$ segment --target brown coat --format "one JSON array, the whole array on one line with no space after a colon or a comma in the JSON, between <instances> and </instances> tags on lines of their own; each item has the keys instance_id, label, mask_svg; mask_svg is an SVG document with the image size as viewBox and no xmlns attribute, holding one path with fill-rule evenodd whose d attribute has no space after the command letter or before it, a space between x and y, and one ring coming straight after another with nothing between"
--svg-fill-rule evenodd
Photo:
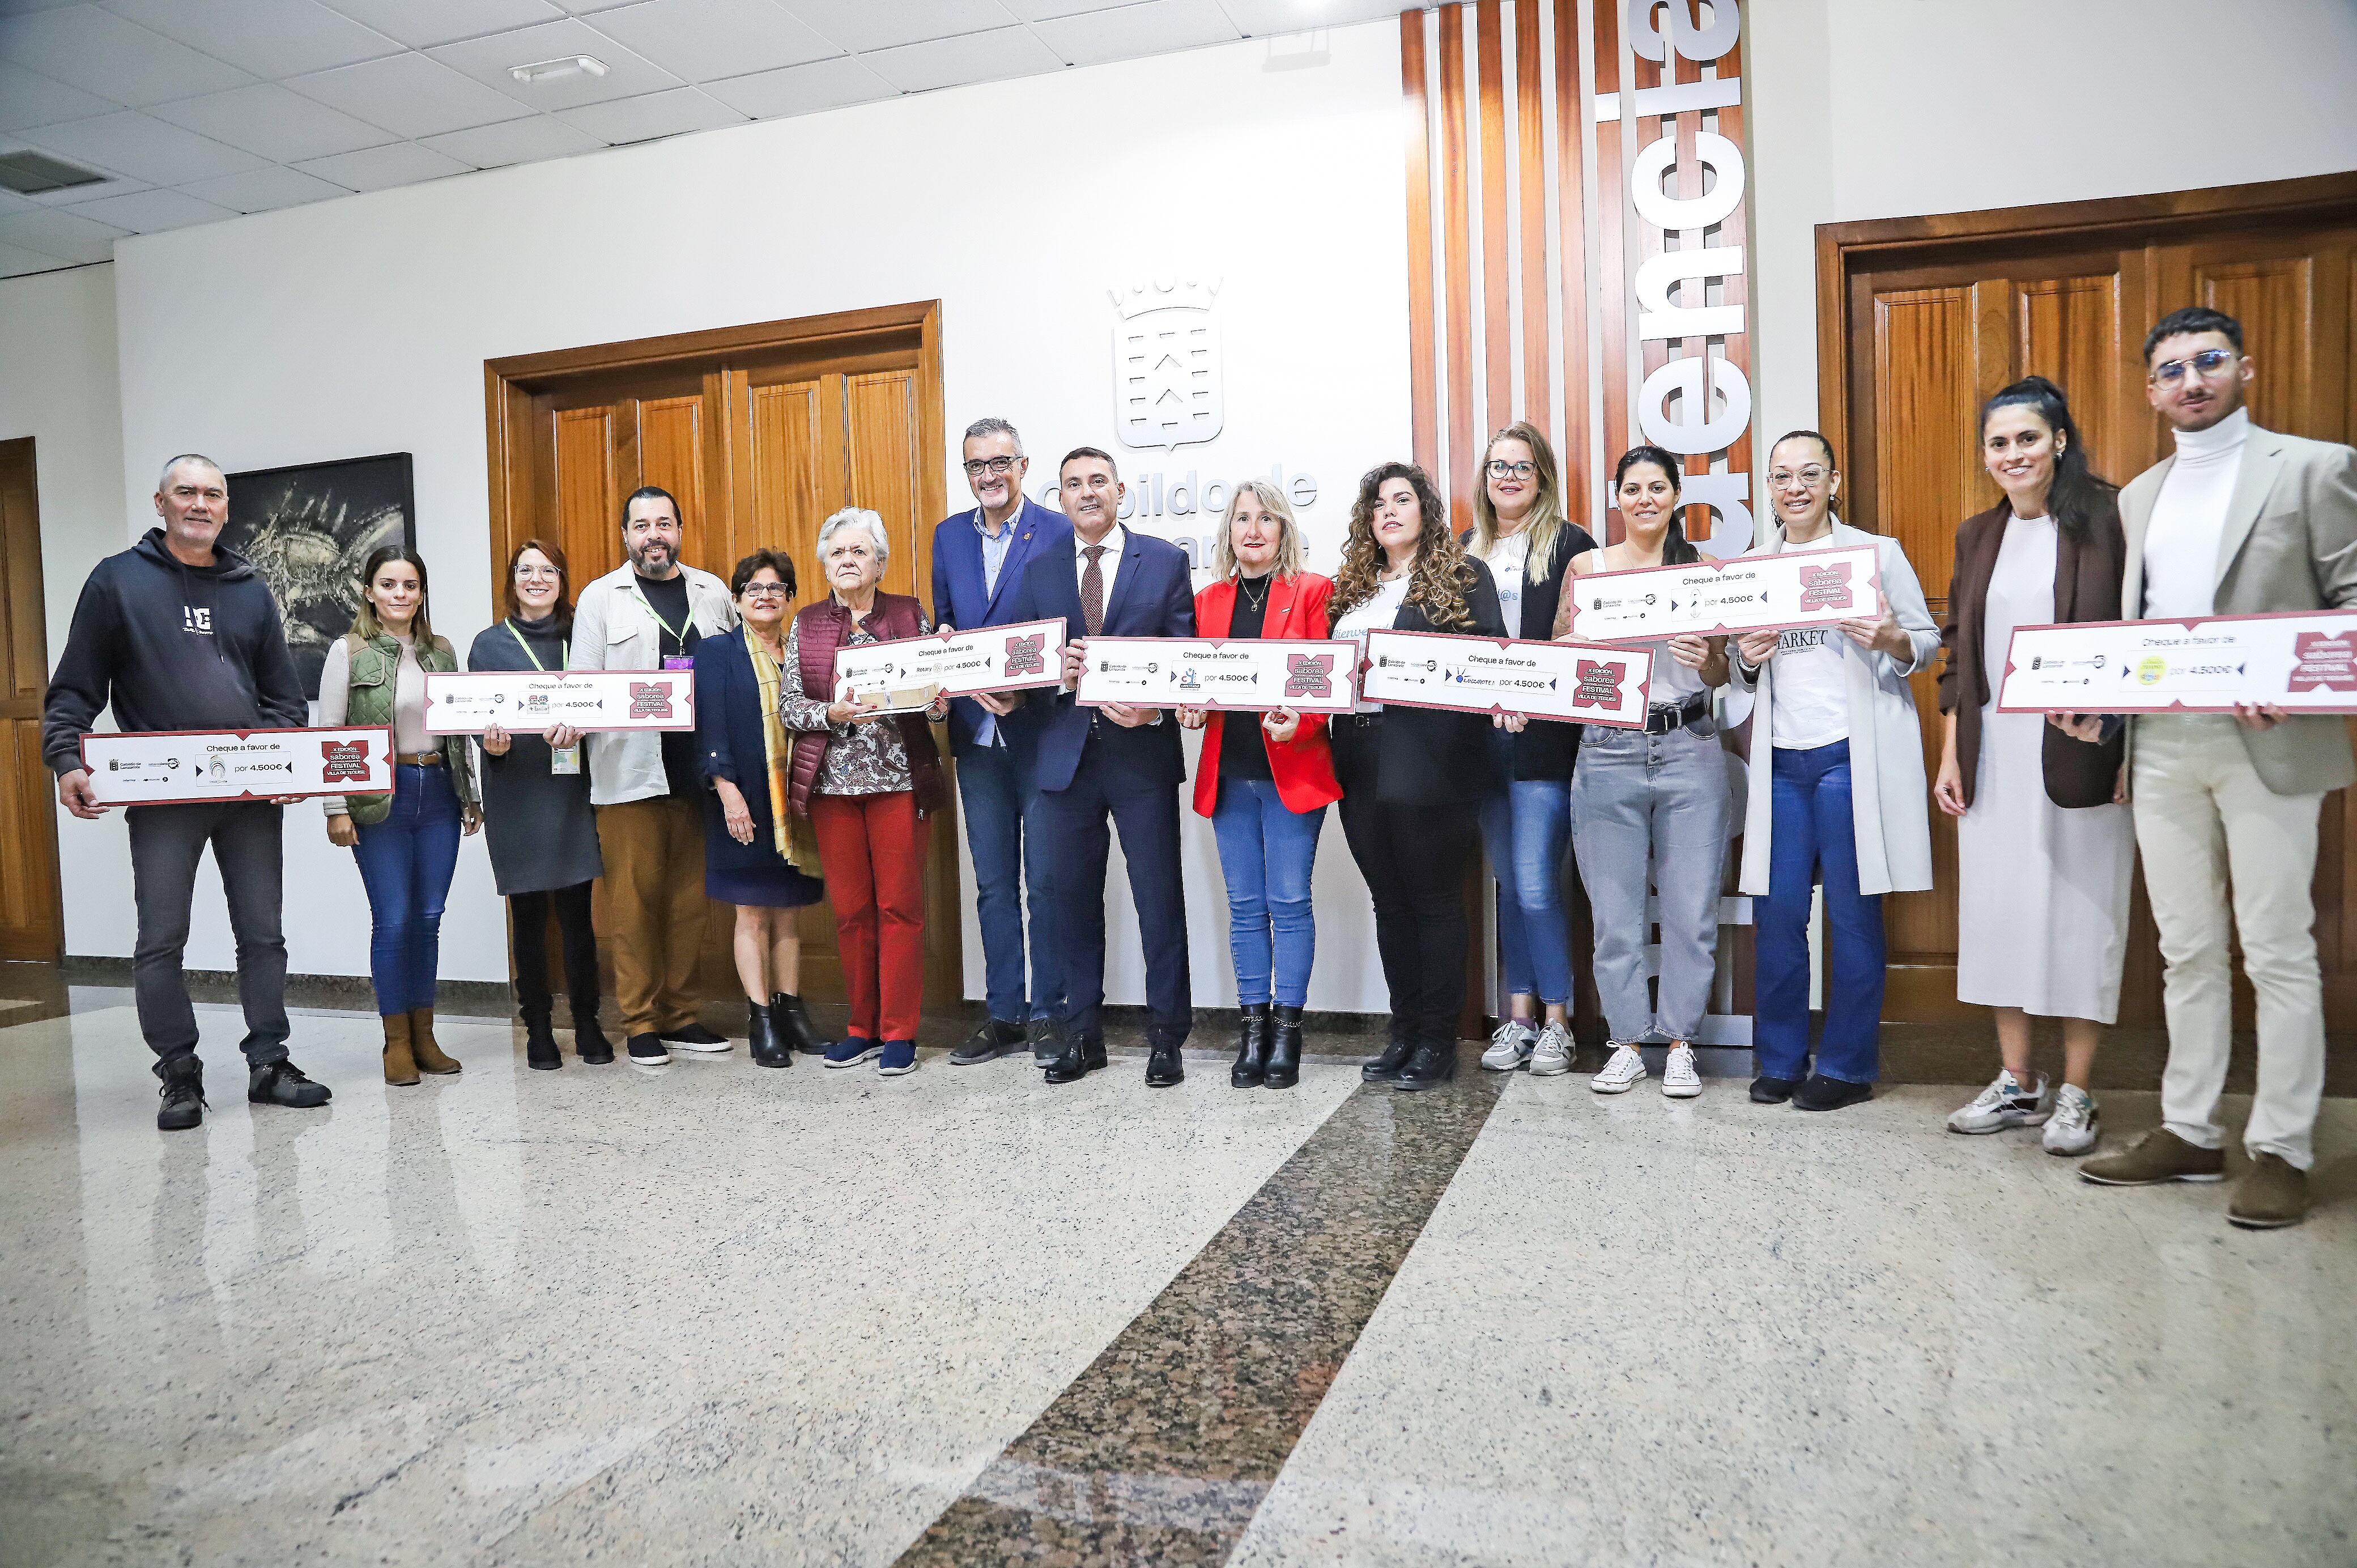
<instances>
[{"instance_id":1,"label":"brown coat","mask_svg":"<svg viewBox=\"0 0 2357 1568\"><path fill-rule=\"evenodd\" d=\"M1966 520L1957 531L1953 573L1942 639L1946 655L1939 680L1940 710L1955 715L1957 753L1964 802L1973 801L1980 745L1982 708L1991 695L1990 674L2001 669L2006 650L1986 649L1984 639L1988 588L2011 510L2004 503ZM2083 543L2061 532L2058 540L2054 599L2057 623L2121 619L2120 585L2126 553L2125 537L2116 508L2106 500ZM2044 730L2042 759L2047 793L2056 806L2084 809L2111 802L2124 756L2124 736L2098 744L2079 741L2049 724Z\"/></svg>"}]
</instances>

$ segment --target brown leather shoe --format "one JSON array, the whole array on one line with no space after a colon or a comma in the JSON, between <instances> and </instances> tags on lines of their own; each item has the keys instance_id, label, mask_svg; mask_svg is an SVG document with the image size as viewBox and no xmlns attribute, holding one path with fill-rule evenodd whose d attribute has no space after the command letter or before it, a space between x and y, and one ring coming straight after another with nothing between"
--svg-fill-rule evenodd
<instances>
[{"instance_id":1,"label":"brown leather shoe","mask_svg":"<svg viewBox=\"0 0 2357 1568\"><path fill-rule=\"evenodd\" d=\"M2203 1149L2190 1144L2164 1128L2156 1128L2127 1150L2083 1161L2079 1170L2083 1180L2099 1185L2122 1186L2155 1185L2173 1181L2209 1183L2223 1180L2225 1165L2224 1151Z\"/></svg>"},{"instance_id":2,"label":"brown leather shoe","mask_svg":"<svg viewBox=\"0 0 2357 1568\"><path fill-rule=\"evenodd\" d=\"M2230 1223L2244 1229L2269 1229L2287 1227L2302 1222L2310 1204L2307 1174L2272 1152L2254 1155L2249 1170L2234 1187L2228 1213Z\"/></svg>"},{"instance_id":3,"label":"brown leather shoe","mask_svg":"<svg viewBox=\"0 0 2357 1568\"><path fill-rule=\"evenodd\" d=\"M415 1085L421 1081L413 1049L412 1018L409 1014L381 1015L386 1042L383 1047L383 1067L385 1081L390 1085Z\"/></svg>"},{"instance_id":4,"label":"brown leather shoe","mask_svg":"<svg viewBox=\"0 0 2357 1568\"><path fill-rule=\"evenodd\" d=\"M417 1068L425 1073L439 1075L456 1074L461 1070L462 1063L444 1053L433 1035L433 1008L413 1009L408 1015L411 1026L412 1044Z\"/></svg>"}]
</instances>

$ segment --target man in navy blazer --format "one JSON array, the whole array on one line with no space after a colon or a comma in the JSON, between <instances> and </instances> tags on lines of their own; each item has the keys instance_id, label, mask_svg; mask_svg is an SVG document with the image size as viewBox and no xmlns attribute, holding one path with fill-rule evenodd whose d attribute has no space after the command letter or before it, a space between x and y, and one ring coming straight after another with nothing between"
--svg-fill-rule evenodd
<instances>
[{"instance_id":1,"label":"man in navy blazer","mask_svg":"<svg viewBox=\"0 0 2357 1568\"><path fill-rule=\"evenodd\" d=\"M1176 545L1126 530L1117 521L1124 489L1110 454L1083 446L1068 455L1060 469L1060 496L1073 532L1034 557L1024 572L1008 618L1015 622L1061 617L1068 625L1064 690L1024 693L1035 724L1039 804L1037 830L1046 842L1054 950L1062 989L1064 1048L1047 1070L1048 1082L1072 1082L1106 1064L1101 1020L1105 940L1103 900L1112 826L1118 827L1141 930L1147 984L1150 1088L1183 1080L1180 1048L1191 1028L1191 993L1179 844L1179 788L1186 774L1178 725L1166 710L1112 704L1082 708L1072 695L1091 636L1190 638L1196 633L1189 564ZM1015 697L989 697L985 704L1002 715L1013 709Z\"/></svg>"},{"instance_id":2,"label":"man in navy blazer","mask_svg":"<svg viewBox=\"0 0 2357 1568\"><path fill-rule=\"evenodd\" d=\"M1002 718L969 698L955 698L948 720L974 876L976 908L985 955L988 1018L950 1058L952 1065L973 1065L1002 1057L1029 1041L1034 1062L1046 1067L1056 1057L1052 1023L1062 1003L1048 952L1043 836L1031 829L1038 800L1031 716L1022 708ZM939 629L968 630L1012 623L1017 587L1028 563L1072 534L1069 521L1024 496L1027 460L1017 430L1004 419L984 418L968 426L963 442L963 469L977 506L938 523L933 542L933 618ZM1029 885L1031 983L1027 1002L1023 891Z\"/></svg>"}]
</instances>

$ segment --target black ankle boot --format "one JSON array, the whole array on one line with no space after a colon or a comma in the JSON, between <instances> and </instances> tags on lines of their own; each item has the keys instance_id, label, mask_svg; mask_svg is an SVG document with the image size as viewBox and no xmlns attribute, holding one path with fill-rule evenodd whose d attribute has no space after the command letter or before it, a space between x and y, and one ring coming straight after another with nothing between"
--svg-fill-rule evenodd
<instances>
[{"instance_id":1,"label":"black ankle boot","mask_svg":"<svg viewBox=\"0 0 2357 1568\"><path fill-rule=\"evenodd\" d=\"M827 1047L818 1036L802 999L797 994L780 993L773 995L770 1004L773 1026L781 1044L792 1051L802 1054L822 1055Z\"/></svg>"},{"instance_id":2,"label":"black ankle boot","mask_svg":"<svg viewBox=\"0 0 2357 1568\"><path fill-rule=\"evenodd\" d=\"M573 1015L576 1055L585 1064L597 1065L611 1064L615 1058L612 1042L603 1033L598 1021L596 999L592 998L586 1008L576 1003Z\"/></svg>"},{"instance_id":3,"label":"black ankle boot","mask_svg":"<svg viewBox=\"0 0 2357 1568\"><path fill-rule=\"evenodd\" d=\"M1231 1073L1232 1087L1240 1089L1260 1086L1264 1081L1269 1060L1273 1028L1270 1004L1264 1003L1241 1005L1238 1053Z\"/></svg>"},{"instance_id":4,"label":"black ankle boot","mask_svg":"<svg viewBox=\"0 0 2357 1568\"><path fill-rule=\"evenodd\" d=\"M1415 1050L1414 1030L1411 1026L1394 1017L1386 1048L1377 1057L1361 1065L1362 1080L1372 1082L1392 1082L1407 1064Z\"/></svg>"},{"instance_id":5,"label":"black ankle boot","mask_svg":"<svg viewBox=\"0 0 2357 1568\"><path fill-rule=\"evenodd\" d=\"M527 1067L534 1070L555 1070L562 1067L561 1052L551 1029L551 1008L544 1004L524 1010L523 1020L527 1032Z\"/></svg>"},{"instance_id":6,"label":"black ankle boot","mask_svg":"<svg viewBox=\"0 0 2357 1568\"><path fill-rule=\"evenodd\" d=\"M1272 1039L1264 1082L1270 1089L1285 1089L1297 1086L1303 1042L1302 1008L1278 1004L1274 1009Z\"/></svg>"},{"instance_id":7,"label":"black ankle boot","mask_svg":"<svg viewBox=\"0 0 2357 1568\"><path fill-rule=\"evenodd\" d=\"M751 1057L756 1065L767 1068L784 1068L791 1065L791 1049L779 1031L773 1004L748 1003L748 1045Z\"/></svg>"}]
</instances>

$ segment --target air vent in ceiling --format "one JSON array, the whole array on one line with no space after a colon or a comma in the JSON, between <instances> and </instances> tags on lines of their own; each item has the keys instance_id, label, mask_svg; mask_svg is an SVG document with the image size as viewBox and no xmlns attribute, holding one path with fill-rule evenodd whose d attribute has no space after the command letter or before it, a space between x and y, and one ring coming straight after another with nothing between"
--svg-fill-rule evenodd
<instances>
[{"instance_id":1,"label":"air vent in ceiling","mask_svg":"<svg viewBox=\"0 0 2357 1568\"><path fill-rule=\"evenodd\" d=\"M0 187L22 195L38 195L107 181L109 176L27 150L0 151Z\"/></svg>"}]
</instances>

